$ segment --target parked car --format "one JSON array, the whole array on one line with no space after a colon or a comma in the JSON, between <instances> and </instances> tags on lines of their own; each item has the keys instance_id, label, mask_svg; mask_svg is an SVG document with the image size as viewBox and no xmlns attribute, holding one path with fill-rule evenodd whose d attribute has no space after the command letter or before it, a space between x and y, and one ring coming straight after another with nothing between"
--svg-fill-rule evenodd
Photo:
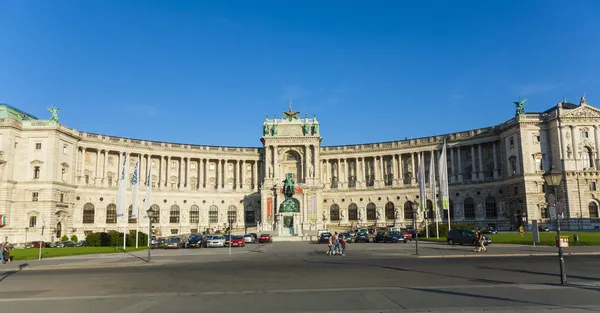
<instances>
[{"instance_id":1,"label":"parked car","mask_svg":"<svg viewBox=\"0 0 600 313\"><path fill-rule=\"evenodd\" d=\"M341 240L343 237L347 243L351 243L355 242L355 238L351 236L348 232L343 232L338 235L338 238Z\"/></svg>"},{"instance_id":2,"label":"parked car","mask_svg":"<svg viewBox=\"0 0 600 313\"><path fill-rule=\"evenodd\" d=\"M76 245L77 244L71 241L62 241L64 242L59 242L56 246L57 248L70 247L75 247Z\"/></svg>"},{"instance_id":3,"label":"parked car","mask_svg":"<svg viewBox=\"0 0 600 313\"><path fill-rule=\"evenodd\" d=\"M261 234L259 237L258 242L261 243L272 243L272 238L270 234Z\"/></svg>"},{"instance_id":4,"label":"parked car","mask_svg":"<svg viewBox=\"0 0 600 313\"><path fill-rule=\"evenodd\" d=\"M225 247L225 238L222 236L217 235L213 235L207 241L207 247Z\"/></svg>"},{"instance_id":5,"label":"parked car","mask_svg":"<svg viewBox=\"0 0 600 313\"><path fill-rule=\"evenodd\" d=\"M362 242L367 243L370 241L370 237L369 236L368 231L364 232L359 232L356 237L355 242Z\"/></svg>"},{"instance_id":6,"label":"parked car","mask_svg":"<svg viewBox=\"0 0 600 313\"><path fill-rule=\"evenodd\" d=\"M234 247L245 247L245 241L243 236L232 236L231 239L231 246Z\"/></svg>"},{"instance_id":7,"label":"parked car","mask_svg":"<svg viewBox=\"0 0 600 313\"><path fill-rule=\"evenodd\" d=\"M401 242L405 243L408 241L407 240L401 232L397 231L389 231L384 233L383 240L384 243L390 242L395 243Z\"/></svg>"},{"instance_id":8,"label":"parked car","mask_svg":"<svg viewBox=\"0 0 600 313\"><path fill-rule=\"evenodd\" d=\"M80 247L82 246L86 246L86 242L85 240L81 240L77 242L76 245L76 246Z\"/></svg>"},{"instance_id":9,"label":"parked car","mask_svg":"<svg viewBox=\"0 0 600 313\"><path fill-rule=\"evenodd\" d=\"M463 244L476 245L477 243L475 237L476 231L472 229L453 229L448 232L447 241L450 246L457 243L463 245ZM490 236L484 236L484 245L491 244L492 240Z\"/></svg>"},{"instance_id":10,"label":"parked car","mask_svg":"<svg viewBox=\"0 0 600 313\"><path fill-rule=\"evenodd\" d=\"M495 228L491 227L487 228L485 228L482 230L483 234L497 234L498 232Z\"/></svg>"},{"instance_id":11,"label":"parked car","mask_svg":"<svg viewBox=\"0 0 600 313\"><path fill-rule=\"evenodd\" d=\"M544 226L540 225L539 227L538 225L538 230L541 232L548 232L551 230L546 226Z\"/></svg>"},{"instance_id":12,"label":"parked car","mask_svg":"<svg viewBox=\"0 0 600 313\"><path fill-rule=\"evenodd\" d=\"M318 243L327 243L329 242L329 238L333 235L331 233L327 232L323 233L322 232L318 238Z\"/></svg>"},{"instance_id":13,"label":"parked car","mask_svg":"<svg viewBox=\"0 0 600 313\"><path fill-rule=\"evenodd\" d=\"M255 243L257 242L257 238L255 237L251 234L247 234L243 236L244 238L245 243Z\"/></svg>"},{"instance_id":14,"label":"parked car","mask_svg":"<svg viewBox=\"0 0 600 313\"><path fill-rule=\"evenodd\" d=\"M383 242L384 242L384 238L385 232L381 231L378 231L373 240L374 243Z\"/></svg>"},{"instance_id":15,"label":"parked car","mask_svg":"<svg viewBox=\"0 0 600 313\"><path fill-rule=\"evenodd\" d=\"M38 241L34 242L30 242L26 243L25 248L39 248L40 246L40 242ZM41 242L42 249L48 245L44 242Z\"/></svg>"},{"instance_id":16,"label":"parked car","mask_svg":"<svg viewBox=\"0 0 600 313\"><path fill-rule=\"evenodd\" d=\"M202 245L202 236L198 234L194 234L189 237L186 242L186 247L189 248L200 248Z\"/></svg>"},{"instance_id":17,"label":"parked car","mask_svg":"<svg viewBox=\"0 0 600 313\"><path fill-rule=\"evenodd\" d=\"M174 248L175 249L181 248L183 245L183 243L180 237L172 237L168 239L165 244L165 248L170 249Z\"/></svg>"}]
</instances>

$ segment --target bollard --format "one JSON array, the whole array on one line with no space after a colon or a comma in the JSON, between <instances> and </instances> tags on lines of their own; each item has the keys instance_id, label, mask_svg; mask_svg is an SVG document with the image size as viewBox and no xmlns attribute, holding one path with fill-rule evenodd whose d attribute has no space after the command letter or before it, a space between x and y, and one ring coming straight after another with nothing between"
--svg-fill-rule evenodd
<instances>
[{"instance_id":1,"label":"bollard","mask_svg":"<svg viewBox=\"0 0 600 313\"><path fill-rule=\"evenodd\" d=\"M579 240L579 238L578 234L574 234L573 237L574 242L578 242Z\"/></svg>"},{"instance_id":2,"label":"bollard","mask_svg":"<svg viewBox=\"0 0 600 313\"><path fill-rule=\"evenodd\" d=\"M118 252L118 244L115 244L115 252Z\"/></svg>"}]
</instances>

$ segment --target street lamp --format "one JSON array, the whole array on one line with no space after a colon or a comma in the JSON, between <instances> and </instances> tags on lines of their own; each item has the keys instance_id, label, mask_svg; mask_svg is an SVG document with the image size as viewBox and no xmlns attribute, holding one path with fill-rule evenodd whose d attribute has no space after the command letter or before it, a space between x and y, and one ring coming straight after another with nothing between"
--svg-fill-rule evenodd
<instances>
[{"instance_id":1,"label":"street lamp","mask_svg":"<svg viewBox=\"0 0 600 313\"><path fill-rule=\"evenodd\" d=\"M151 208L147 210L147 215L149 220L148 237L148 249L147 262L150 262L151 260L151 248L152 228L152 220L155 213L153 209L151 209Z\"/></svg>"},{"instance_id":2,"label":"street lamp","mask_svg":"<svg viewBox=\"0 0 600 313\"><path fill-rule=\"evenodd\" d=\"M228 218L229 227L228 231L229 229L229 255L231 255L231 249L232 245L231 238L231 233L233 220L232 218Z\"/></svg>"},{"instance_id":3,"label":"street lamp","mask_svg":"<svg viewBox=\"0 0 600 313\"><path fill-rule=\"evenodd\" d=\"M413 201L412 203L413 215L413 228L415 232L416 246L416 253L417 257L419 255L418 242L418 236L417 217L419 208L419 204L417 201Z\"/></svg>"},{"instance_id":4,"label":"street lamp","mask_svg":"<svg viewBox=\"0 0 600 313\"><path fill-rule=\"evenodd\" d=\"M560 273L561 285L567 285L567 281L565 269L564 258L562 248L559 242L561 233L560 228L560 216L562 212L557 212L556 221L556 228L557 236L556 240L558 248L558 252L560 268ZM559 171L552 167L551 170L543 174L543 177L547 185L552 188L555 199L557 196L557 188L561 183L563 179L563 172Z\"/></svg>"}]
</instances>

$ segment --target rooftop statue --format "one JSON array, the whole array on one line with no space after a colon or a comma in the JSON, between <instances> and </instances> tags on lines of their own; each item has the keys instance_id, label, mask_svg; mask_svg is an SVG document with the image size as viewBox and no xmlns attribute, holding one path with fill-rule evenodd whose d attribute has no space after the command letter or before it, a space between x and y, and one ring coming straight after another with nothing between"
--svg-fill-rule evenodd
<instances>
[{"instance_id":1,"label":"rooftop statue","mask_svg":"<svg viewBox=\"0 0 600 313\"><path fill-rule=\"evenodd\" d=\"M579 101L580 105L583 104L587 104L585 96L585 94L581 96Z\"/></svg>"},{"instance_id":2,"label":"rooftop statue","mask_svg":"<svg viewBox=\"0 0 600 313\"><path fill-rule=\"evenodd\" d=\"M312 124L312 135L319 135L319 124Z\"/></svg>"},{"instance_id":3,"label":"rooftop statue","mask_svg":"<svg viewBox=\"0 0 600 313\"><path fill-rule=\"evenodd\" d=\"M290 99L289 110L288 112L282 112L286 119L287 119L290 121L292 121L294 119L298 119L298 116L299 112L294 112L292 108L292 102Z\"/></svg>"},{"instance_id":4,"label":"rooftop statue","mask_svg":"<svg viewBox=\"0 0 600 313\"><path fill-rule=\"evenodd\" d=\"M268 136L270 132L270 129L268 124L264 124L263 127L263 136Z\"/></svg>"},{"instance_id":5,"label":"rooftop statue","mask_svg":"<svg viewBox=\"0 0 600 313\"><path fill-rule=\"evenodd\" d=\"M524 114L524 103L528 101L528 99L525 99L523 100L516 101L512 102L516 105L516 109L515 116L517 116L523 114Z\"/></svg>"},{"instance_id":6,"label":"rooftop statue","mask_svg":"<svg viewBox=\"0 0 600 313\"><path fill-rule=\"evenodd\" d=\"M48 108L47 109L51 112L51 116L50 120L55 122L59 122L58 114L60 110L60 109L53 106Z\"/></svg>"},{"instance_id":7,"label":"rooftop statue","mask_svg":"<svg viewBox=\"0 0 600 313\"><path fill-rule=\"evenodd\" d=\"M278 129L278 125L276 124L275 123L272 127L272 134L273 136L277 136Z\"/></svg>"}]
</instances>

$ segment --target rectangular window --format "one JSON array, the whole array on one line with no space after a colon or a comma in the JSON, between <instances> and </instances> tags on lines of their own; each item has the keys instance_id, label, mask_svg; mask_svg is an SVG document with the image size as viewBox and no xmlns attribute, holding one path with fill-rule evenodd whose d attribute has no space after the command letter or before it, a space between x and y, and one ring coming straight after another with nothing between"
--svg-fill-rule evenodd
<instances>
[{"instance_id":1,"label":"rectangular window","mask_svg":"<svg viewBox=\"0 0 600 313\"><path fill-rule=\"evenodd\" d=\"M84 235L87 236L93 233L91 232L93 231L87 230L85 232L84 230Z\"/></svg>"},{"instance_id":2,"label":"rectangular window","mask_svg":"<svg viewBox=\"0 0 600 313\"><path fill-rule=\"evenodd\" d=\"M37 216L31 216L29 220L29 227L31 228L36 227L37 223Z\"/></svg>"},{"instance_id":3,"label":"rectangular window","mask_svg":"<svg viewBox=\"0 0 600 313\"><path fill-rule=\"evenodd\" d=\"M33 178L35 179L39 179L40 177L40 166L34 166L34 173Z\"/></svg>"},{"instance_id":4,"label":"rectangular window","mask_svg":"<svg viewBox=\"0 0 600 313\"><path fill-rule=\"evenodd\" d=\"M581 137L584 138L589 138L589 134L588 131L582 131L581 133Z\"/></svg>"},{"instance_id":5,"label":"rectangular window","mask_svg":"<svg viewBox=\"0 0 600 313\"><path fill-rule=\"evenodd\" d=\"M209 211L209 223L218 223L218 211Z\"/></svg>"},{"instance_id":6,"label":"rectangular window","mask_svg":"<svg viewBox=\"0 0 600 313\"><path fill-rule=\"evenodd\" d=\"M63 203L64 201L64 193L60 193L60 202Z\"/></svg>"},{"instance_id":7,"label":"rectangular window","mask_svg":"<svg viewBox=\"0 0 600 313\"><path fill-rule=\"evenodd\" d=\"M515 185L513 187L513 195L517 195L518 193L518 187L519 186Z\"/></svg>"},{"instance_id":8,"label":"rectangular window","mask_svg":"<svg viewBox=\"0 0 600 313\"><path fill-rule=\"evenodd\" d=\"M193 234L197 234L198 233L198 229L190 229L190 233Z\"/></svg>"},{"instance_id":9,"label":"rectangular window","mask_svg":"<svg viewBox=\"0 0 600 313\"><path fill-rule=\"evenodd\" d=\"M510 148L514 148L514 137L511 137L509 140L509 144Z\"/></svg>"},{"instance_id":10,"label":"rectangular window","mask_svg":"<svg viewBox=\"0 0 600 313\"><path fill-rule=\"evenodd\" d=\"M39 193L37 192L32 192L32 201L37 202L39 197Z\"/></svg>"},{"instance_id":11,"label":"rectangular window","mask_svg":"<svg viewBox=\"0 0 600 313\"><path fill-rule=\"evenodd\" d=\"M536 159L535 160L536 166L536 170L543 170L542 165L542 160L538 158Z\"/></svg>"},{"instance_id":12,"label":"rectangular window","mask_svg":"<svg viewBox=\"0 0 600 313\"><path fill-rule=\"evenodd\" d=\"M535 137L535 141L538 143L542 142L541 141L541 136L537 135Z\"/></svg>"},{"instance_id":13,"label":"rectangular window","mask_svg":"<svg viewBox=\"0 0 600 313\"><path fill-rule=\"evenodd\" d=\"M36 143L35 146L36 151L37 150L41 150L42 144L40 143Z\"/></svg>"},{"instance_id":14,"label":"rectangular window","mask_svg":"<svg viewBox=\"0 0 600 313\"><path fill-rule=\"evenodd\" d=\"M89 182L90 176L89 175L85 175L85 184L89 184Z\"/></svg>"},{"instance_id":15,"label":"rectangular window","mask_svg":"<svg viewBox=\"0 0 600 313\"><path fill-rule=\"evenodd\" d=\"M174 235L178 234L178 229L171 229L171 234Z\"/></svg>"},{"instance_id":16,"label":"rectangular window","mask_svg":"<svg viewBox=\"0 0 600 313\"><path fill-rule=\"evenodd\" d=\"M589 186L590 186L590 191L596 191L596 182L592 181Z\"/></svg>"},{"instance_id":17,"label":"rectangular window","mask_svg":"<svg viewBox=\"0 0 600 313\"><path fill-rule=\"evenodd\" d=\"M110 176L109 174L108 179L108 186L113 186L113 178L114 180L113 176Z\"/></svg>"},{"instance_id":18,"label":"rectangular window","mask_svg":"<svg viewBox=\"0 0 600 313\"><path fill-rule=\"evenodd\" d=\"M191 169L196 169L196 164L195 163L191 163L190 165Z\"/></svg>"},{"instance_id":19,"label":"rectangular window","mask_svg":"<svg viewBox=\"0 0 600 313\"><path fill-rule=\"evenodd\" d=\"M63 154L67 154L67 145L63 145Z\"/></svg>"},{"instance_id":20,"label":"rectangular window","mask_svg":"<svg viewBox=\"0 0 600 313\"><path fill-rule=\"evenodd\" d=\"M189 220L190 223L193 224L198 224L199 222L199 211L193 210L195 211L190 211Z\"/></svg>"}]
</instances>

